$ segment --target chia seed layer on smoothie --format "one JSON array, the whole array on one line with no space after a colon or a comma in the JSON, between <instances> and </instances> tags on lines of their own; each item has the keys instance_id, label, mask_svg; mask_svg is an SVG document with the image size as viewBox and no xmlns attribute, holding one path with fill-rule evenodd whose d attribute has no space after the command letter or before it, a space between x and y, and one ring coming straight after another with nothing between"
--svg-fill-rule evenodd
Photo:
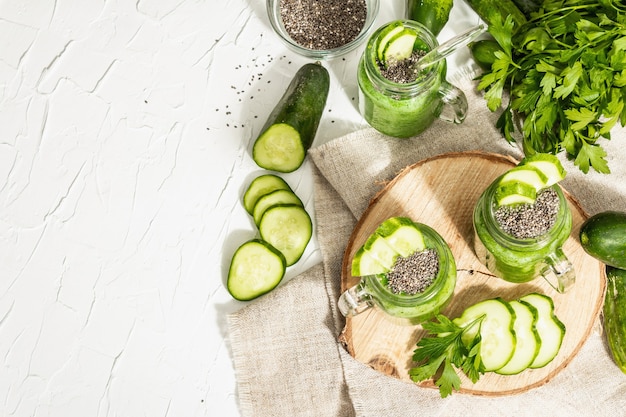
<instances>
[{"instance_id":1,"label":"chia seed layer on smoothie","mask_svg":"<svg viewBox=\"0 0 626 417\"><path fill-rule=\"evenodd\" d=\"M559 209L559 199L557 194L552 188L548 188L538 193L535 203L531 204L523 204L512 206L502 206L497 209L495 213L495 219L504 232L516 238L521 239L535 238L542 235L552 228L556 221Z\"/></svg>"}]
</instances>

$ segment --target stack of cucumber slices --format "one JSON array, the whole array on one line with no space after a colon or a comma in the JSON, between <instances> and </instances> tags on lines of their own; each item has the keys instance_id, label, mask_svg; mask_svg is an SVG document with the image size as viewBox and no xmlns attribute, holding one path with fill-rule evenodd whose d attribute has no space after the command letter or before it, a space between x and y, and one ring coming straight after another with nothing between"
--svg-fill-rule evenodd
<instances>
[{"instance_id":1,"label":"stack of cucumber slices","mask_svg":"<svg viewBox=\"0 0 626 417\"><path fill-rule=\"evenodd\" d=\"M544 367L554 359L559 352L565 332L565 326L554 313L554 305L552 299L545 294L531 293L516 300L506 301L498 297L482 301L467 308L459 318L452 320L456 325L465 328L462 339L467 345L480 333L480 356L485 372L493 372L505 375L517 374L527 369L534 369Z\"/></svg>"},{"instance_id":2,"label":"stack of cucumber slices","mask_svg":"<svg viewBox=\"0 0 626 417\"><path fill-rule=\"evenodd\" d=\"M445 397L461 387L461 380L454 368L458 369L475 384L486 371L502 375L515 375L529 369L542 368L551 362L559 353L565 333L565 327L555 314L553 300L544 294L531 293L515 300L506 301L500 297L486 299L466 308L459 318L452 320L443 315L437 315L438 322L426 322L421 325L430 333L418 341L413 357L416 365L409 370L409 376L415 383L433 378L440 391L441 397Z\"/></svg>"},{"instance_id":3,"label":"stack of cucumber slices","mask_svg":"<svg viewBox=\"0 0 626 417\"><path fill-rule=\"evenodd\" d=\"M559 182L565 178L566 172L562 165L556 156L552 154L542 153L538 153L533 155L524 157L517 166L511 169L499 178L495 194L497 206L523 204L530 204L534 203L538 192Z\"/></svg>"},{"instance_id":4,"label":"stack of cucumber slices","mask_svg":"<svg viewBox=\"0 0 626 417\"><path fill-rule=\"evenodd\" d=\"M236 300L251 300L272 290L278 285L284 276L287 267L296 263L301 257L312 236L312 222L300 199L282 178L273 174L265 174L253 179L244 194L243 203L245 210L251 215L260 234L260 238L255 238L246 242L237 249L232 258L227 281L227 289Z\"/></svg>"},{"instance_id":5,"label":"stack of cucumber slices","mask_svg":"<svg viewBox=\"0 0 626 417\"><path fill-rule=\"evenodd\" d=\"M399 256L407 257L417 252L424 251L426 247L423 235L416 225L410 218L404 217L391 217L382 222L373 233L369 236L364 244L358 249L353 258L351 269L352 276L361 276L383 274L389 272L393 267L396 261Z\"/></svg>"}]
</instances>

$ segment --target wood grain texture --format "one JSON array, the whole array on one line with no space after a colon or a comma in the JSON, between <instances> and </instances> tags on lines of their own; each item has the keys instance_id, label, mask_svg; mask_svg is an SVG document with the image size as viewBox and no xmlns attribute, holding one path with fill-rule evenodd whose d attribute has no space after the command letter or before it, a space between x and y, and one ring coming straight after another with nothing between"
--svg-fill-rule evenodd
<instances>
[{"instance_id":1,"label":"wood grain texture","mask_svg":"<svg viewBox=\"0 0 626 417\"><path fill-rule=\"evenodd\" d=\"M474 235L472 220L473 208L481 193L496 177L516 164L513 159L501 155L479 152L464 152L440 155L406 167L374 197L353 231L344 254L342 266L342 291L356 284L359 280L350 273L353 255L382 221L393 216L406 216L432 227L440 233L449 245L457 263L458 279L453 299L443 313L452 318L458 317L465 308L479 301L496 296L511 300L531 292L545 293L554 299L556 315L566 324L567 331L558 356L544 368L526 371L514 376L501 376L494 373L485 373L475 385L461 374L462 383L461 392L472 394L494 396L518 393L547 383L573 359L588 337L601 310L606 284L603 264L586 254L578 242L580 226L588 216L572 196L564 190L573 215L573 231L562 249L574 265L577 277L575 285L567 294L559 294L541 278L524 284L512 284L493 276L476 257L472 248ZM425 334L421 326L408 326L396 323L376 307L347 320L339 340L354 358L386 375L410 382L408 371L413 365L411 358L417 341ZM424 387L434 387L431 380L419 384Z\"/></svg>"}]
</instances>

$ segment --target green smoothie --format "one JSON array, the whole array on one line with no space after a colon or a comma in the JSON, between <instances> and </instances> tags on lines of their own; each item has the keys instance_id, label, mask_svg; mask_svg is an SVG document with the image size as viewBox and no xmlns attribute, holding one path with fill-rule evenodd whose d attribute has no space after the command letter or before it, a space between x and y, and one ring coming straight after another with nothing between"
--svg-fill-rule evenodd
<instances>
[{"instance_id":1,"label":"green smoothie","mask_svg":"<svg viewBox=\"0 0 626 417\"><path fill-rule=\"evenodd\" d=\"M467 102L463 92L446 81L446 63L445 59L420 70L415 70L420 58L439 44L432 34L422 25L413 21L393 21L379 28L371 37L359 62L357 77L359 88L359 111L368 123L377 130L386 135L399 138L406 138L418 135L431 125L435 119L439 118L456 123L462 123L467 109ZM408 51L399 58L385 61L387 51L397 45L389 34L394 27L402 35L415 38Z\"/></svg>"},{"instance_id":2,"label":"green smoothie","mask_svg":"<svg viewBox=\"0 0 626 417\"><path fill-rule=\"evenodd\" d=\"M474 212L474 228L475 232L474 247L476 255L491 272L509 282L518 283L528 282L542 275L544 271L556 262L563 256L561 248L570 235L572 227L572 216L563 194L558 184L551 187L559 197L558 212L553 226L545 234L532 238L519 239L506 233L497 222L494 217L495 205L493 201L494 193L494 186L489 187L478 200Z\"/></svg>"},{"instance_id":3,"label":"green smoothie","mask_svg":"<svg viewBox=\"0 0 626 417\"><path fill-rule=\"evenodd\" d=\"M422 132L434 122L440 115L443 107L439 92L442 81L440 77L433 77L430 82L429 88L423 88L421 92L412 96L399 97L400 95L392 95L382 92L372 84L369 79L362 59L359 65L358 75L359 93L359 110L367 122L380 132L393 137L406 138L414 136Z\"/></svg>"},{"instance_id":4,"label":"green smoothie","mask_svg":"<svg viewBox=\"0 0 626 417\"><path fill-rule=\"evenodd\" d=\"M412 295L394 292L388 284L387 274L372 275L363 277L358 287L358 292L368 294L369 299L392 317L406 324L418 324L431 318L443 310L451 299L455 289L457 272L453 256L448 246L438 233L428 226L420 224L419 229L423 234L427 249L435 249L438 258L439 266L436 276L430 285L422 292Z\"/></svg>"}]
</instances>

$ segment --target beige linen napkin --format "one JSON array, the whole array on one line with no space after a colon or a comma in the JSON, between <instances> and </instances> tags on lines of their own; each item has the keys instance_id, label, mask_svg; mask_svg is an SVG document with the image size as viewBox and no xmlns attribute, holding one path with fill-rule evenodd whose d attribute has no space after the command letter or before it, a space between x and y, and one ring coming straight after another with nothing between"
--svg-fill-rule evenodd
<instances>
[{"instance_id":1,"label":"beige linen napkin","mask_svg":"<svg viewBox=\"0 0 626 417\"><path fill-rule=\"evenodd\" d=\"M353 359L336 341L345 321L335 307L339 295L342 256L352 230L373 196L404 167L431 156L449 152L481 150L509 155L519 159L522 155L519 147L508 144L494 127L496 115L488 111L482 98L475 90L475 82L467 80L460 83L468 98L469 110L466 121L459 126L437 121L423 134L415 138L400 140L386 137L371 129L352 133L311 150L310 155L314 163L316 232L324 262L229 317L230 339L238 382L242 416L321 416L325 417L430 415L435 416L519 416L626 415L626 376L614 365L606 348L599 323L596 330L570 365L546 385L523 394L504 397L487 398L457 393L442 400L436 390L424 389L379 373ZM594 173L583 174L568 161L562 160L569 172L563 186L574 195L589 214L606 210L626 210L626 132L620 128L610 142L605 142L612 174L608 176Z\"/></svg>"}]
</instances>

